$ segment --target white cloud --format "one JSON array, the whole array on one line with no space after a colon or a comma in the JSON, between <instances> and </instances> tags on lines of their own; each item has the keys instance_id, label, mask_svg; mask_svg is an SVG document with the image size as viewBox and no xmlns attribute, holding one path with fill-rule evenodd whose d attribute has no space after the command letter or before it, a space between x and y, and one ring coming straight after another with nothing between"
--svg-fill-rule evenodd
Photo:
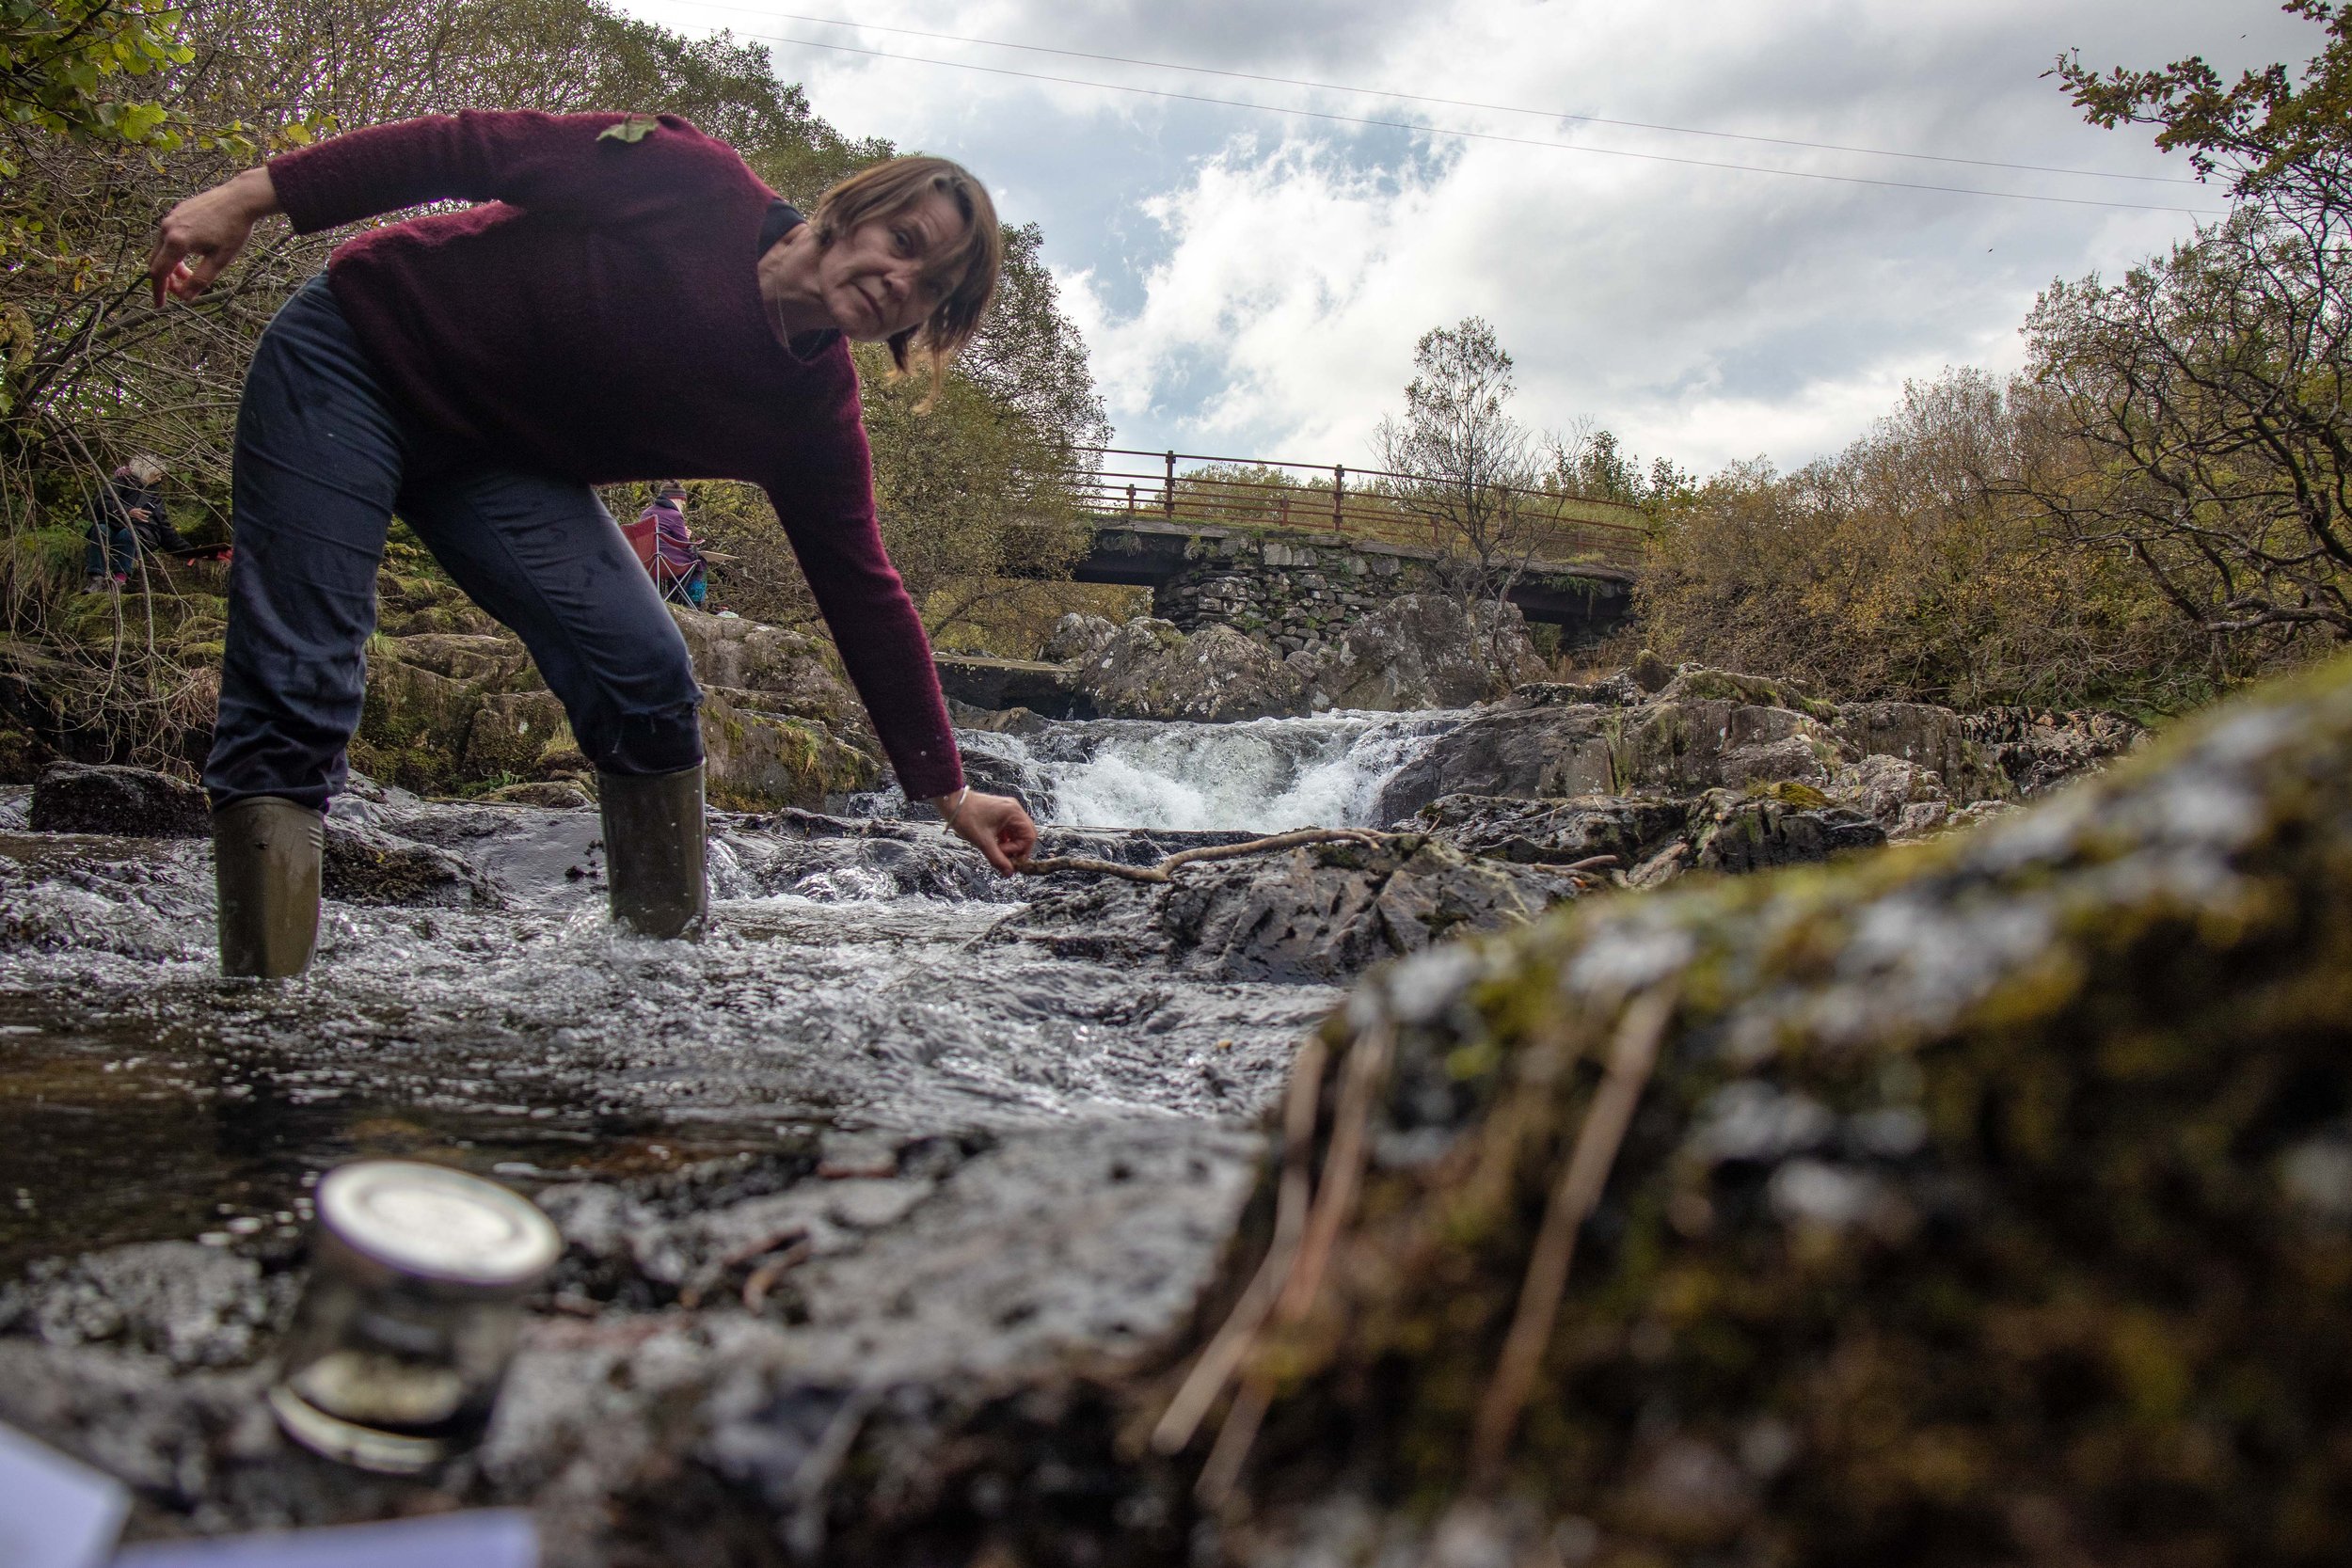
<instances>
[{"instance_id":1,"label":"white cloud","mask_svg":"<svg viewBox=\"0 0 2352 1568\"><path fill-rule=\"evenodd\" d=\"M1125 444L1362 463L1377 419L1399 404L1414 340L1429 327L1484 314L1518 360L1521 417L1541 427L1597 418L1634 449L1703 467L1765 451L1789 465L1841 445L1892 405L1903 380L1954 364L2016 365L2018 325L2040 286L2143 256L2188 231L2182 216L1841 184L1484 141L1460 141L781 46L779 64L842 129L965 157L992 182L1009 216L1040 219ZM2137 134L2090 130L2042 72L2070 45L2095 60L2143 66L2206 51L2224 70L2312 53L2317 30L2280 17L2269 0L2079 0L2058 15L2042 0L1689 1L1669 9L1643 0L1223 0L1072 8L1031 0L869 0L863 22L1656 121L1997 160L2179 176ZM1646 153L2017 192L2217 206L2213 191L1821 151L1359 97L753 19L679 0L639 0L661 21L852 41L897 53Z\"/></svg>"}]
</instances>

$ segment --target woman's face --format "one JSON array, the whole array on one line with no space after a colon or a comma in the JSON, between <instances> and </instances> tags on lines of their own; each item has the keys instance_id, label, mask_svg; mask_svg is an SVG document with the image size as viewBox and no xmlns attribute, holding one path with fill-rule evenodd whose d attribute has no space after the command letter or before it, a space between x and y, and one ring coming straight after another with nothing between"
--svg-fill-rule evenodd
<instances>
[{"instance_id":1,"label":"woman's face","mask_svg":"<svg viewBox=\"0 0 2352 1568\"><path fill-rule=\"evenodd\" d=\"M912 207L859 225L821 252L818 261L818 293L834 325L849 338L862 341L880 341L920 325L951 290L954 280L930 270L934 260L958 243L968 225L951 196L935 189Z\"/></svg>"}]
</instances>

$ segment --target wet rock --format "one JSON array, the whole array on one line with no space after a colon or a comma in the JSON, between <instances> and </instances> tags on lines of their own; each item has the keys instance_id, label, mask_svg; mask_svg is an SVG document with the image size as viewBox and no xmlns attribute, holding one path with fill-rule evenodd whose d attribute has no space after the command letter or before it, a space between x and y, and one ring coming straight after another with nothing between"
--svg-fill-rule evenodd
<instances>
[{"instance_id":1,"label":"wet rock","mask_svg":"<svg viewBox=\"0 0 2352 1568\"><path fill-rule=\"evenodd\" d=\"M1071 956L1168 963L1193 976L1295 982L1333 980L1458 935L1522 924L1576 891L1571 879L1535 867L1478 861L1423 835L1406 833L1375 847L1348 844L1312 846L1245 862L1213 863L1183 871L1171 886L1065 874L1053 879L1058 885L993 928L991 942L1021 941Z\"/></svg>"},{"instance_id":2,"label":"wet rock","mask_svg":"<svg viewBox=\"0 0 2352 1568\"><path fill-rule=\"evenodd\" d=\"M1470 605L1438 594L1414 594L1395 598L1350 624L1333 643L1292 656L1289 663L1313 691L1316 706L1381 711L1465 706L1493 697L1518 682L1540 679L1545 668L1528 640L1523 618L1516 606L1482 601Z\"/></svg>"},{"instance_id":3,"label":"wet rock","mask_svg":"<svg viewBox=\"0 0 2352 1568\"><path fill-rule=\"evenodd\" d=\"M476 799L487 802L516 804L558 810L580 810L592 808L597 803L582 784L567 780L528 782L505 785L485 792Z\"/></svg>"},{"instance_id":4,"label":"wet rock","mask_svg":"<svg viewBox=\"0 0 2352 1568\"><path fill-rule=\"evenodd\" d=\"M48 766L35 782L25 823L34 832L91 833L135 837L210 837L210 810L204 792L195 785L152 770L120 766L95 766L61 761Z\"/></svg>"},{"instance_id":5,"label":"wet rock","mask_svg":"<svg viewBox=\"0 0 2352 1568\"><path fill-rule=\"evenodd\" d=\"M1620 868L1629 868L1671 842L1678 842L1692 819L1692 803L1670 798L1594 795L1555 801L1538 801L1508 797L1460 795L1445 797L1422 809L1413 825L1470 854L1533 864L1566 864L1602 855L1616 856Z\"/></svg>"},{"instance_id":6,"label":"wet rock","mask_svg":"<svg viewBox=\"0 0 2352 1568\"><path fill-rule=\"evenodd\" d=\"M1304 713L1307 705L1304 683L1271 649L1229 626L1213 623L1187 636L1168 622L1141 617L1115 629L1075 670L1071 680L1103 717L1220 721Z\"/></svg>"},{"instance_id":7,"label":"wet rock","mask_svg":"<svg viewBox=\"0 0 2352 1568\"><path fill-rule=\"evenodd\" d=\"M1399 769L1383 787L1373 809L1374 819L1386 824L1405 821L1437 800L1451 795L1513 796L1531 799L1553 799L1617 793L1619 783L1613 759L1614 710L1572 705L1485 712L1465 721Z\"/></svg>"},{"instance_id":8,"label":"wet rock","mask_svg":"<svg viewBox=\"0 0 2352 1568\"><path fill-rule=\"evenodd\" d=\"M328 899L361 905L495 910L505 907L506 897L489 878L447 849L401 838L380 830L340 821L330 815L326 823L322 860L322 893Z\"/></svg>"}]
</instances>

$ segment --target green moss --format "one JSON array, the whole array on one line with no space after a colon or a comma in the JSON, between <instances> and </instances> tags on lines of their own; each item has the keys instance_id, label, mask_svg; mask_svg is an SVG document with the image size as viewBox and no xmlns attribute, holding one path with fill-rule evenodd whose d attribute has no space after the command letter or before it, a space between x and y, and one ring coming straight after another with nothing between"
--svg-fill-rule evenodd
<instances>
[{"instance_id":1,"label":"green moss","mask_svg":"<svg viewBox=\"0 0 2352 1568\"><path fill-rule=\"evenodd\" d=\"M1437 1156L1376 1157L1314 1312L1269 1336L1259 1354L1280 1393L1252 1451L1254 1515L1349 1484L1435 1509L1464 1488L1471 1426L1519 1300L1532 1241L1621 1026L1629 988L1673 975L1678 1000L1653 1080L1581 1251L1507 1460L1505 1486L1543 1514L1597 1524L1603 1562L2318 1564L2352 1559L2351 1192L2329 1189L2352 1144L2352 661L2225 708L2022 820L1840 867L1698 884L1662 895L1574 905L1528 932L1492 941L1453 1000L1375 980L1327 1028L1337 1079L1375 1021L1396 1042L1374 1148L1441 1147ZM1725 1164L1691 1133L1730 1087L1833 1117L1814 1143ZM1666 1453L1714 1455L1737 1486L1677 1491ZM1788 1461L1759 1480L1749 1455L1768 1427ZM1259 1263L1257 1237L1234 1249L1227 1298Z\"/></svg>"}]
</instances>

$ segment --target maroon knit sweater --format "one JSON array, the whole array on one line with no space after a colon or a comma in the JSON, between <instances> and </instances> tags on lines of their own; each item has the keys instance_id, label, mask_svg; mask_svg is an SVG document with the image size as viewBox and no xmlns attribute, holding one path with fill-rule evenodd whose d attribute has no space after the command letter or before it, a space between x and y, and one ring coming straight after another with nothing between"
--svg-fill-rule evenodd
<instances>
[{"instance_id":1,"label":"maroon knit sweater","mask_svg":"<svg viewBox=\"0 0 2352 1568\"><path fill-rule=\"evenodd\" d=\"M803 358L776 341L755 275L760 230L775 197L730 147L669 116L635 143L600 135L623 116L463 112L358 130L273 159L268 167L281 205L300 233L448 198L481 203L371 230L340 245L329 263L333 293L388 383L427 425L542 470L593 483L692 477L748 481L767 490L906 794L928 799L957 790L963 777L925 632L880 539L856 374L838 335Z\"/></svg>"}]
</instances>

